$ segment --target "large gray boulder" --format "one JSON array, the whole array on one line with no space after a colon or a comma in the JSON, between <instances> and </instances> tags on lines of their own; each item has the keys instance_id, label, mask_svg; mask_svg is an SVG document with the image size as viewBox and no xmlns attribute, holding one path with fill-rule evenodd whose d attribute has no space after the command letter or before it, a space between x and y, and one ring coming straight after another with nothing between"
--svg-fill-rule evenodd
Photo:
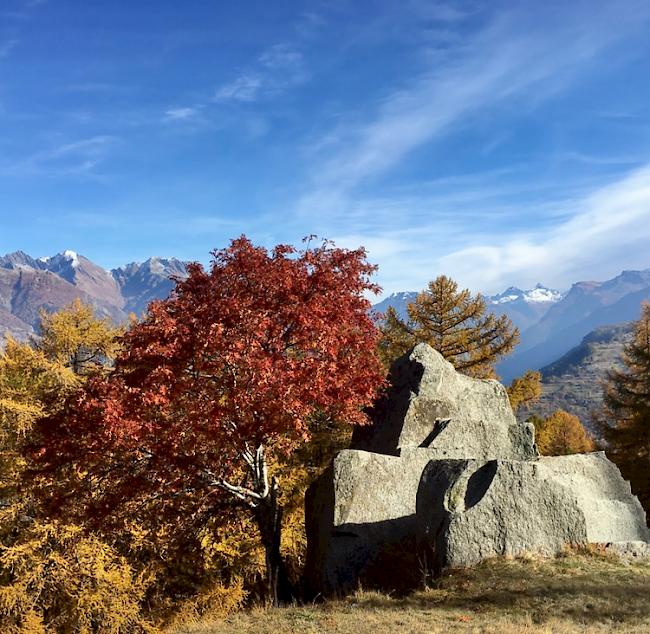
<instances>
[{"instance_id":1,"label":"large gray boulder","mask_svg":"<svg viewBox=\"0 0 650 634\"><path fill-rule=\"evenodd\" d=\"M373 425L354 434L353 449L340 452L329 469L309 488L306 499L307 557L307 580L313 594L341 594L361 585L388 588L415 586L420 578L423 563L435 568L470 565L497 555L515 555L527 552L552 555L568 544L600 543L637 556L647 552L648 533L644 511L615 466L601 453L540 459L534 441L533 426L516 422L504 387L495 381L473 379L456 372L453 367L428 345L421 344L394 364L391 370L391 388L372 413Z\"/></svg>"},{"instance_id":2,"label":"large gray boulder","mask_svg":"<svg viewBox=\"0 0 650 634\"><path fill-rule=\"evenodd\" d=\"M468 566L498 555L518 555L527 552L549 555L557 554L568 544L646 541L649 537L644 511L615 465L600 453L544 458L530 462L503 460L486 461L468 460L431 461L424 470L417 496L416 520L419 549L434 571L445 567Z\"/></svg>"},{"instance_id":3,"label":"large gray boulder","mask_svg":"<svg viewBox=\"0 0 650 634\"><path fill-rule=\"evenodd\" d=\"M463 458L490 459L529 459L538 456L532 425L518 422L513 414L505 388L498 381L475 379L456 372L453 366L428 344L419 344L408 354L397 360L392 366L390 376L391 388L371 413L372 425L355 430L351 448L393 455L398 455L417 449L427 453L431 459Z\"/></svg>"},{"instance_id":4,"label":"large gray boulder","mask_svg":"<svg viewBox=\"0 0 650 634\"><path fill-rule=\"evenodd\" d=\"M335 594L355 589L359 583L380 583L381 568L388 566L389 558L400 557L399 569L408 569L403 560L405 555L416 556L416 499L422 473L429 460L425 453L416 453L403 458L360 451L344 450L336 456L331 466L308 490L306 498L306 530L308 538L306 574L308 583L314 594Z\"/></svg>"}]
</instances>

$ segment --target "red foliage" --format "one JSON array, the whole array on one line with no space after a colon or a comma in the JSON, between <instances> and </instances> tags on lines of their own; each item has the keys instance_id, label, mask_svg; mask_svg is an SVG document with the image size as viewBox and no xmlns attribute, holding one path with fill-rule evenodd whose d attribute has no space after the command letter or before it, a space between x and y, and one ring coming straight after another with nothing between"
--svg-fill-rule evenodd
<instances>
[{"instance_id":1,"label":"red foliage","mask_svg":"<svg viewBox=\"0 0 650 634\"><path fill-rule=\"evenodd\" d=\"M179 282L171 299L151 303L147 317L124 336L124 352L118 357L114 372L106 379L94 379L61 416L41 423L42 447L34 455L42 468L51 473L66 466L76 473L92 474L93 493L87 499L107 510L145 492L170 500L188 491L213 494L215 481L235 473L244 445L280 444L288 452L308 436L307 419L316 409L352 423L363 424L366 420L363 408L370 405L383 382L384 372L375 351L378 333L369 315L370 304L363 294L379 290L368 280L375 268L367 263L364 250L345 250L326 245L297 252L284 244L269 252L241 236L227 248L213 253L212 269L205 271L199 263L190 265L188 279ZM55 488L58 477L49 481Z\"/></svg>"}]
</instances>

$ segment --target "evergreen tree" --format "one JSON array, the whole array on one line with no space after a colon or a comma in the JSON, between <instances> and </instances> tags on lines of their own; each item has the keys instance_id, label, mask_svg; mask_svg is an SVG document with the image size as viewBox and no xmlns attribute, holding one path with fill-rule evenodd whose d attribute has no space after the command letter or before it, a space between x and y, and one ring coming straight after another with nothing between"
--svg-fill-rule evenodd
<instances>
[{"instance_id":1,"label":"evergreen tree","mask_svg":"<svg viewBox=\"0 0 650 634\"><path fill-rule=\"evenodd\" d=\"M625 478L631 481L633 490L638 496L646 509L650 509L650 303L643 303L640 320L635 324L633 340L624 348L623 360L624 368L612 370L608 373L604 394L605 406L601 424L601 430L606 441L609 456L619 467Z\"/></svg>"},{"instance_id":2,"label":"evergreen tree","mask_svg":"<svg viewBox=\"0 0 650 634\"><path fill-rule=\"evenodd\" d=\"M380 354L386 365L407 352L418 343L426 342L444 356L459 371L478 378L495 378L494 364L502 357L511 352L519 340L519 332L507 316L497 316L487 312L487 307L482 295L473 296L468 289L459 291L457 283L446 276L439 276L428 285L408 307L408 319L403 321L392 307L388 309L382 327L382 339L380 343Z\"/></svg>"}]
</instances>

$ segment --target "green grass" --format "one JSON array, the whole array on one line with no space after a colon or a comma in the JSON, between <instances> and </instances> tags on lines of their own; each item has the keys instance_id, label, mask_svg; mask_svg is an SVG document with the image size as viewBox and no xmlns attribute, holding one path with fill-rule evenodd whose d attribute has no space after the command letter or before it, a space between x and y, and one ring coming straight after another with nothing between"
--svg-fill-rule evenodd
<instances>
[{"instance_id":1,"label":"green grass","mask_svg":"<svg viewBox=\"0 0 650 634\"><path fill-rule=\"evenodd\" d=\"M282 634L286 632L377 634L385 632L413 633L458 631L463 632L607 632L613 630L627 632L650 632L650 561L624 561L592 551L584 551L549 560L530 558L492 560L474 568L449 572L432 587L401 597L361 590L348 598L311 605L279 608L253 608L222 619L205 618L170 629L167 634L206 634L237 633Z\"/></svg>"}]
</instances>

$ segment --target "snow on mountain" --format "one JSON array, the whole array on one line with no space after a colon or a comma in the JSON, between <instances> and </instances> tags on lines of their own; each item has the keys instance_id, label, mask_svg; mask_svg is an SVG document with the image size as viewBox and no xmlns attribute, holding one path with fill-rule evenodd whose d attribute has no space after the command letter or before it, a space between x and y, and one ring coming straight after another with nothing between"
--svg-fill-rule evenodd
<instances>
[{"instance_id":1,"label":"snow on mountain","mask_svg":"<svg viewBox=\"0 0 650 634\"><path fill-rule=\"evenodd\" d=\"M522 301L528 303L556 303L562 299L563 295L560 291L547 288L541 284L537 284L533 289L526 290L522 290L516 287L511 287L502 293L488 298L489 303L494 305L505 304L518 301Z\"/></svg>"},{"instance_id":2,"label":"snow on mountain","mask_svg":"<svg viewBox=\"0 0 650 634\"><path fill-rule=\"evenodd\" d=\"M55 311L68 304L76 298L93 305L98 315L109 317L116 323L126 322L129 311L140 315L145 311L150 301L167 297L175 285L171 277L183 278L186 274L185 263L173 258L151 258L143 263L134 263L110 272L92 262L75 251L69 249L55 255L36 259L21 251L17 251L0 257L0 347L5 333L9 333L21 339L28 337L38 325L40 310Z\"/></svg>"}]
</instances>

